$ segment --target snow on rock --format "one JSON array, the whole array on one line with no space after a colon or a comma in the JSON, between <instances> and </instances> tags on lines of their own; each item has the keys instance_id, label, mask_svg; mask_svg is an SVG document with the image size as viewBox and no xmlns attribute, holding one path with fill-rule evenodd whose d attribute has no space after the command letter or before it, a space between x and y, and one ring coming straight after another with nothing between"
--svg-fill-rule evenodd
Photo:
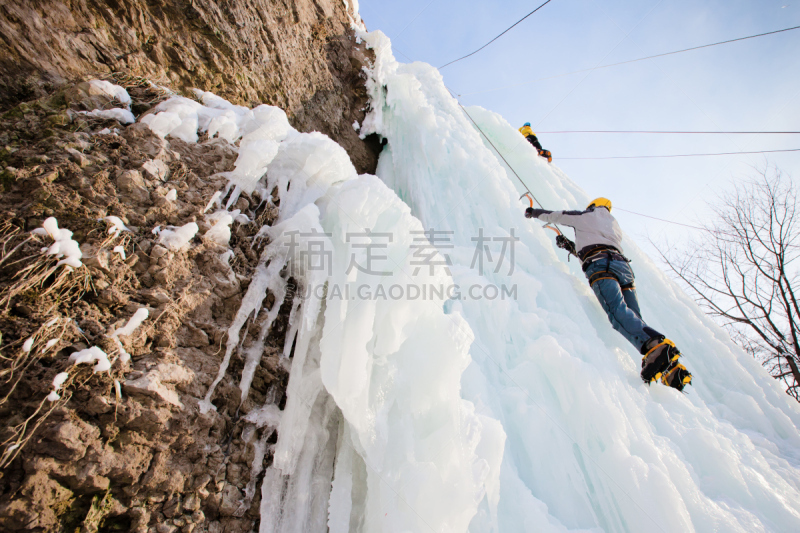
<instances>
[{"instance_id":1,"label":"snow on rock","mask_svg":"<svg viewBox=\"0 0 800 533\"><path fill-rule=\"evenodd\" d=\"M161 103L155 108L155 112L142 117L141 121L160 137L172 136L188 142L197 142L199 132L207 132L210 138L218 137L232 143L242 139L246 144L263 140L281 141L294 130L289 124L284 111L273 106L263 105L250 109L232 104L213 94L195 89L194 93L203 103L188 98L175 96ZM248 135L247 139L241 138Z\"/></svg>"},{"instance_id":2,"label":"snow on rock","mask_svg":"<svg viewBox=\"0 0 800 533\"><path fill-rule=\"evenodd\" d=\"M150 179L155 179L165 181L169 172L169 167L162 159L151 159L142 164L142 169Z\"/></svg>"},{"instance_id":3,"label":"snow on rock","mask_svg":"<svg viewBox=\"0 0 800 533\"><path fill-rule=\"evenodd\" d=\"M90 111L78 111L78 113L94 117L103 119L116 120L123 124L131 124L135 122L135 118L131 111L127 109L115 108L109 109L97 109Z\"/></svg>"},{"instance_id":4,"label":"snow on rock","mask_svg":"<svg viewBox=\"0 0 800 533\"><path fill-rule=\"evenodd\" d=\"M123 262L126 258L126 253L124 247L120 245L121 246L116 246L113 248L113 252L119 254Z\"/></svg>"},{"instance_id":5,"label":"snow on rock","mask_svg":"<svg viewBox=\"0 0 800 533\"><path fill-rule=\"evenodd\" d=\"M53 381L53 386L55 390L59 390L65 381L68 379L69 375L67 372L62 372L58 374L57 374Z\"/></svg>"},{"instance_id":6,"label":"snow on rock","mask_svg":"<svg viewBox=\"0 0 800 533\"><path fill-rule=\"evenodd\" d=\"M179 227L168 226L166 229L159 230L158 234L159 238L157 242L173 252L184 251L189 249L189 244L199 230L198 224L191 222Z\"/></svg>"},{"instance_id":7,"label":"snow on rock","mask_svg":"<svg viewBox=\"0 0 800 533\"><path fill-rule=\"evenodd\" d=\"M166 386L165 383L182 384L190 382L194 377L193 373L181 366L172 364L159 363L156 368L151 370L141 377L125 381L124 386L127 393L133 395L138 395L154 397L182 409L183 405L177 392L171 388Z\"/></svg>"},{"instance_id":8,"label":"snow on rock","mask_svg":"<svg viewBox=\"0 0 800 533\"><path fill-rule=\"evenodd\" d=\"M131 232L129 231L131 230L127 228L122 220L118 217L113 215L104 217L103 220L111 225L108 230L108 234L119 234L123 231Z\"/></svg>"},{"instance_id":9,"label":"snow on rock","mask_svg":"<svg viewBox=\"0 0 800 533\"><path fill-rule=\"evenodd\" d=\"M94 373L106 371L111 368L111 364L106 353L97 346L81 350L70 355L69 359L74 365L85 363L95 363L93 369Z\"/></svg>"},{"instance_id":10,"label":"snow on rock","mask_svg":"<svg viewBox=\"0 0 800 533\"><path fill-rule=\"evenodd\" d=\"M127 90L120 86L105 80L98 80L97 79L89 81L90 90L90 94L101 94L106 95L117 100L121 103L129 106L131 102L131 98Z\"/></svg>"},{"instance_id":11,"label":"snow on rock","mask_svg":"<svg viewBox=\"0 0 800 533\"><path fill-rule=\"evenodd\" d=\"M163 111L146 115L140 119L140 122L148 126L152 132L162 138L164 138L179 126L181 125L182 121L181 117L176 113L172 112Z\"/></svg>"},{"instance_id":12,"label":"snow on rock","mask_svg":"<svg viewBox=\"0 0 800 533\"><path fill-rule=\"evenodd\" d=\"M240 147L239 155L235 163L235 169L225 174L229 181L242 191L251 194L255 189L258 182L265 174L268 166L278 153L279 143L273 140L264 139L250 141L245 145Z\"/></svg>"},{"instance_id":13,"label":"snow on rock","mask_svg":"<svg viewBox=\"0 0 800 533\"><path fill-rule=\"evenodd\" d=\"M266 427L278 428L281 416L281 412L277 405L271 404L262 406L261 408L252 411L243 417L245 420L254 424L259 428Z\"/></svg>"},{"instance_id":14,"label":"snow on rock","mask_svg":"<svg viewBox=\"0 0 800 533\"><path fill-rule=\"evenodd\" d=\"M238 215L238 209L234 213L230 213L224 210L220 210L210 215L206 216L206 220L214 224L203 236L204 238L226 247L229 243L231 235L230 225L234 222L234 217Z\"/></svg>"},{"instance_id":15,"label":"snow on rock","mask_svg":"<svg viewBox=\"0 0 800 533\"><path fill-rule=\"evenodd\" d=\"M47 398L48 401L53 402L58 400L62 397L57 392L62 386L64 382L68 379L69 375L67 372L61 372L55 376L53 382L53 386L54 390L50 392Z\"/></svg>"},{"instance_id":16,"label":"snow on rock","mask_svg":"<svg viewBox=\"0 0 800 533\"><path fill-rule=\"evenodd\" d=\"M251 110L241 106L234 105L210 93L194 89L195 94L203 103L183 97L174 97L159 104L155 113L147 115L141 119L152 131L163 138L168 135L179 138L187 142L197 142L199 132L207 132L210 137L218 137L232 143L239 140L239 154L233 171L223 174L234 188L228 202L228 208L235 203L241 192L252 193L265 174L269 165L278 153L279 143L298 133L290 126L285 111L273 106L261 105Z\"/></svg>"},{"instance_id":17,"label":"snow on rock","mask_svg":"<svg viewBox=\"0 0 800 533\"><path fill-rule=\"evenodd\" d=\"M177 199L177 193L176 189L170 189L170 190L165 196L166 201L175 202Z\"/></svg>"},{"instance_id":18,"label":"snow on rock","mask_svg":"<svg viewBox=\"0 0 800 533\"><path fill-rule=\"evenodd\" d=\"M147 318L149 315L149 310L146 308L139 308L123 327L114 330L111 337L115 342L120 353L120 362L126 362L130 360L130 355L124 348L119 338L120 335L130 336Z\"/></svg>"},{"instance_id":19,"label":"snow on rock","mask_svg":"<svg viewBox=\"0 0 800 533\"><path fill-rule=\"evenodd\" d=\"M134 332L149 315L149 312L147 308L139 308L128 321L124 327L115 330L115 336L124 335L129 336Z\"/></svg>"},{"instance_id":20,"label":"snow on rock","mask_svg":"<svg viewBox=\"0 0 800 533\"><path fill-rule=\"evenodd\" d=\"M43 250L48 255L52 255L61 260L57 263L57 267L63 265L73 268L79 268L82 264L81 259L83 255L77 242L71 239L73 234L70 230L58 228L58 221L53 217L49 217L43 223L41 228L34 229L32 233L39 235L46 235L51 237L55 242L48 248Z\"/></svg>"},{"instance_id":21,"label":"snow on rock","mask_svg":"<svg viewBox=\"0 0 800 533\"><path fill-rule=\"evenodd\" d=\"M246 145L251 142L259 140L270 140L278 142L283 141L291 134L296 132L289 123L287 115L282 108L262 104L252 109L253 121L246 124L244 135L240 144Z\"/></svg>"}]
</instances>

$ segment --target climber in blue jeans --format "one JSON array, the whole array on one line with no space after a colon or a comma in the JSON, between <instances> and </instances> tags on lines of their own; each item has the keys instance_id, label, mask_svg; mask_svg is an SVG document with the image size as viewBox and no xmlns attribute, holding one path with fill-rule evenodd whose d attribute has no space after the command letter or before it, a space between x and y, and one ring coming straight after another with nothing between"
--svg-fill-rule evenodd
<instances>
[{"instance_id":1,"label":"climber in blue jeans","mask_svg":"<svg viewBox=\"0 0 800 533\"><path fill-rule=\"evenodd\" d=\"M679 390L691 382L691 375L678 360L681 354L673 342L657 331L651 328L643 321L635 289L633 272L621 247L622 231L611 213L612 203L606 198L597 198L583 211L550 211L542 209L527 208L525 214L526 218L537 218L546 222L561 224L574 228L576 236L575 244L561 235L557 240L559 246L574 252L582 262L582 268L597 298L615 330L622 334L643 355L641 377L647 383L658 381Z\"/></svg>"}]
</instances>

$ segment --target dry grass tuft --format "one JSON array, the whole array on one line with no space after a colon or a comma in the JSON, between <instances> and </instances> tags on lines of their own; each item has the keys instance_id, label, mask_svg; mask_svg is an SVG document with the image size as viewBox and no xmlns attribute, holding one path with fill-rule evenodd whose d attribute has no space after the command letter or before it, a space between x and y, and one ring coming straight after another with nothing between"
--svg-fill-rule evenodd
<instances>
[{"instance_id":1,"label":"dry grass tuft","mask_svg":"<svg viewBox=\"0 0 800 533\"><path fill-rule=\"evenodd\" d=\"M26 381L34 374L40 375L42 367L57 366L67 368L66 360L57 361L53 364L40 365L43 359L51 359L61 350L70 346L84 335L74 320L67 315L74 304L93 288L91 273L85 265L75 269L63 265L57 267L58 259L45 254L47 237L24 233L20 228L7 221L0 225L0 269L10 280L0 280L0 320L19 321L11 313L15 306L21 303L29 304L33 311L25 321L40 324L34 333L7 343L0 341L0 410L7 410L13 396L23 394L30 389ZM43 396L41 401L28 403L30 409L10 414L0 426L0 471L14 460L51 413L68 402L75 387L86 386L86 382L94 375L90 366L68 366L69 376L58 392L62 397L54 402L49 401L40 384L32 391ZM113 250L114 246L132 247L132 237L126 233L111 233L99 245L100 250ZM108 373L108 386L113 386L113 380L120 377L122 371L118 368ZM104 222L99 231L106 231Z\"/></svg>"}]
</instances>

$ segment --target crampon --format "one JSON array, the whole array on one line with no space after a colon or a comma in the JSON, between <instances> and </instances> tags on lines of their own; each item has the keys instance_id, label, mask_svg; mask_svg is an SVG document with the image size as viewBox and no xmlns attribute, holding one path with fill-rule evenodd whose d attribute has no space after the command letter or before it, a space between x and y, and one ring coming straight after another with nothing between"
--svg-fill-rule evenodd
<instances>
[{"instance_id":1,"label":"crampon","mask_svg":"<svg viewBox=\"0 0 800 533\"><path fill-rule=\"evenodd\" d=\"M692 374L678 361L682 354L670 339L664 339L645 354L642 360L642 367L641 376L644 382L648 384L659 381L665 385L682 391L685 386L691 384Z\"/></svg>"}]
</instances>

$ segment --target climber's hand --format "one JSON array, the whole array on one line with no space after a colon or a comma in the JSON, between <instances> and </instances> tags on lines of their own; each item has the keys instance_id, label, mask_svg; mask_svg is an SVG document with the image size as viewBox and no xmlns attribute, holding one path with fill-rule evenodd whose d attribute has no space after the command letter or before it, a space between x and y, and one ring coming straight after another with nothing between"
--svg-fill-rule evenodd
<instances>
[{"instance_id":1,"label":"climber's hand","mask_svg":"<svg viewBox=\"0 0 800 533\"><path fill-rule=\"evenodd\" d=\"M530 207L525 210L525 217L528 218L537 218L546 211L542 209L535 209L531 207Z\"/></svg>"}]
</instances>

